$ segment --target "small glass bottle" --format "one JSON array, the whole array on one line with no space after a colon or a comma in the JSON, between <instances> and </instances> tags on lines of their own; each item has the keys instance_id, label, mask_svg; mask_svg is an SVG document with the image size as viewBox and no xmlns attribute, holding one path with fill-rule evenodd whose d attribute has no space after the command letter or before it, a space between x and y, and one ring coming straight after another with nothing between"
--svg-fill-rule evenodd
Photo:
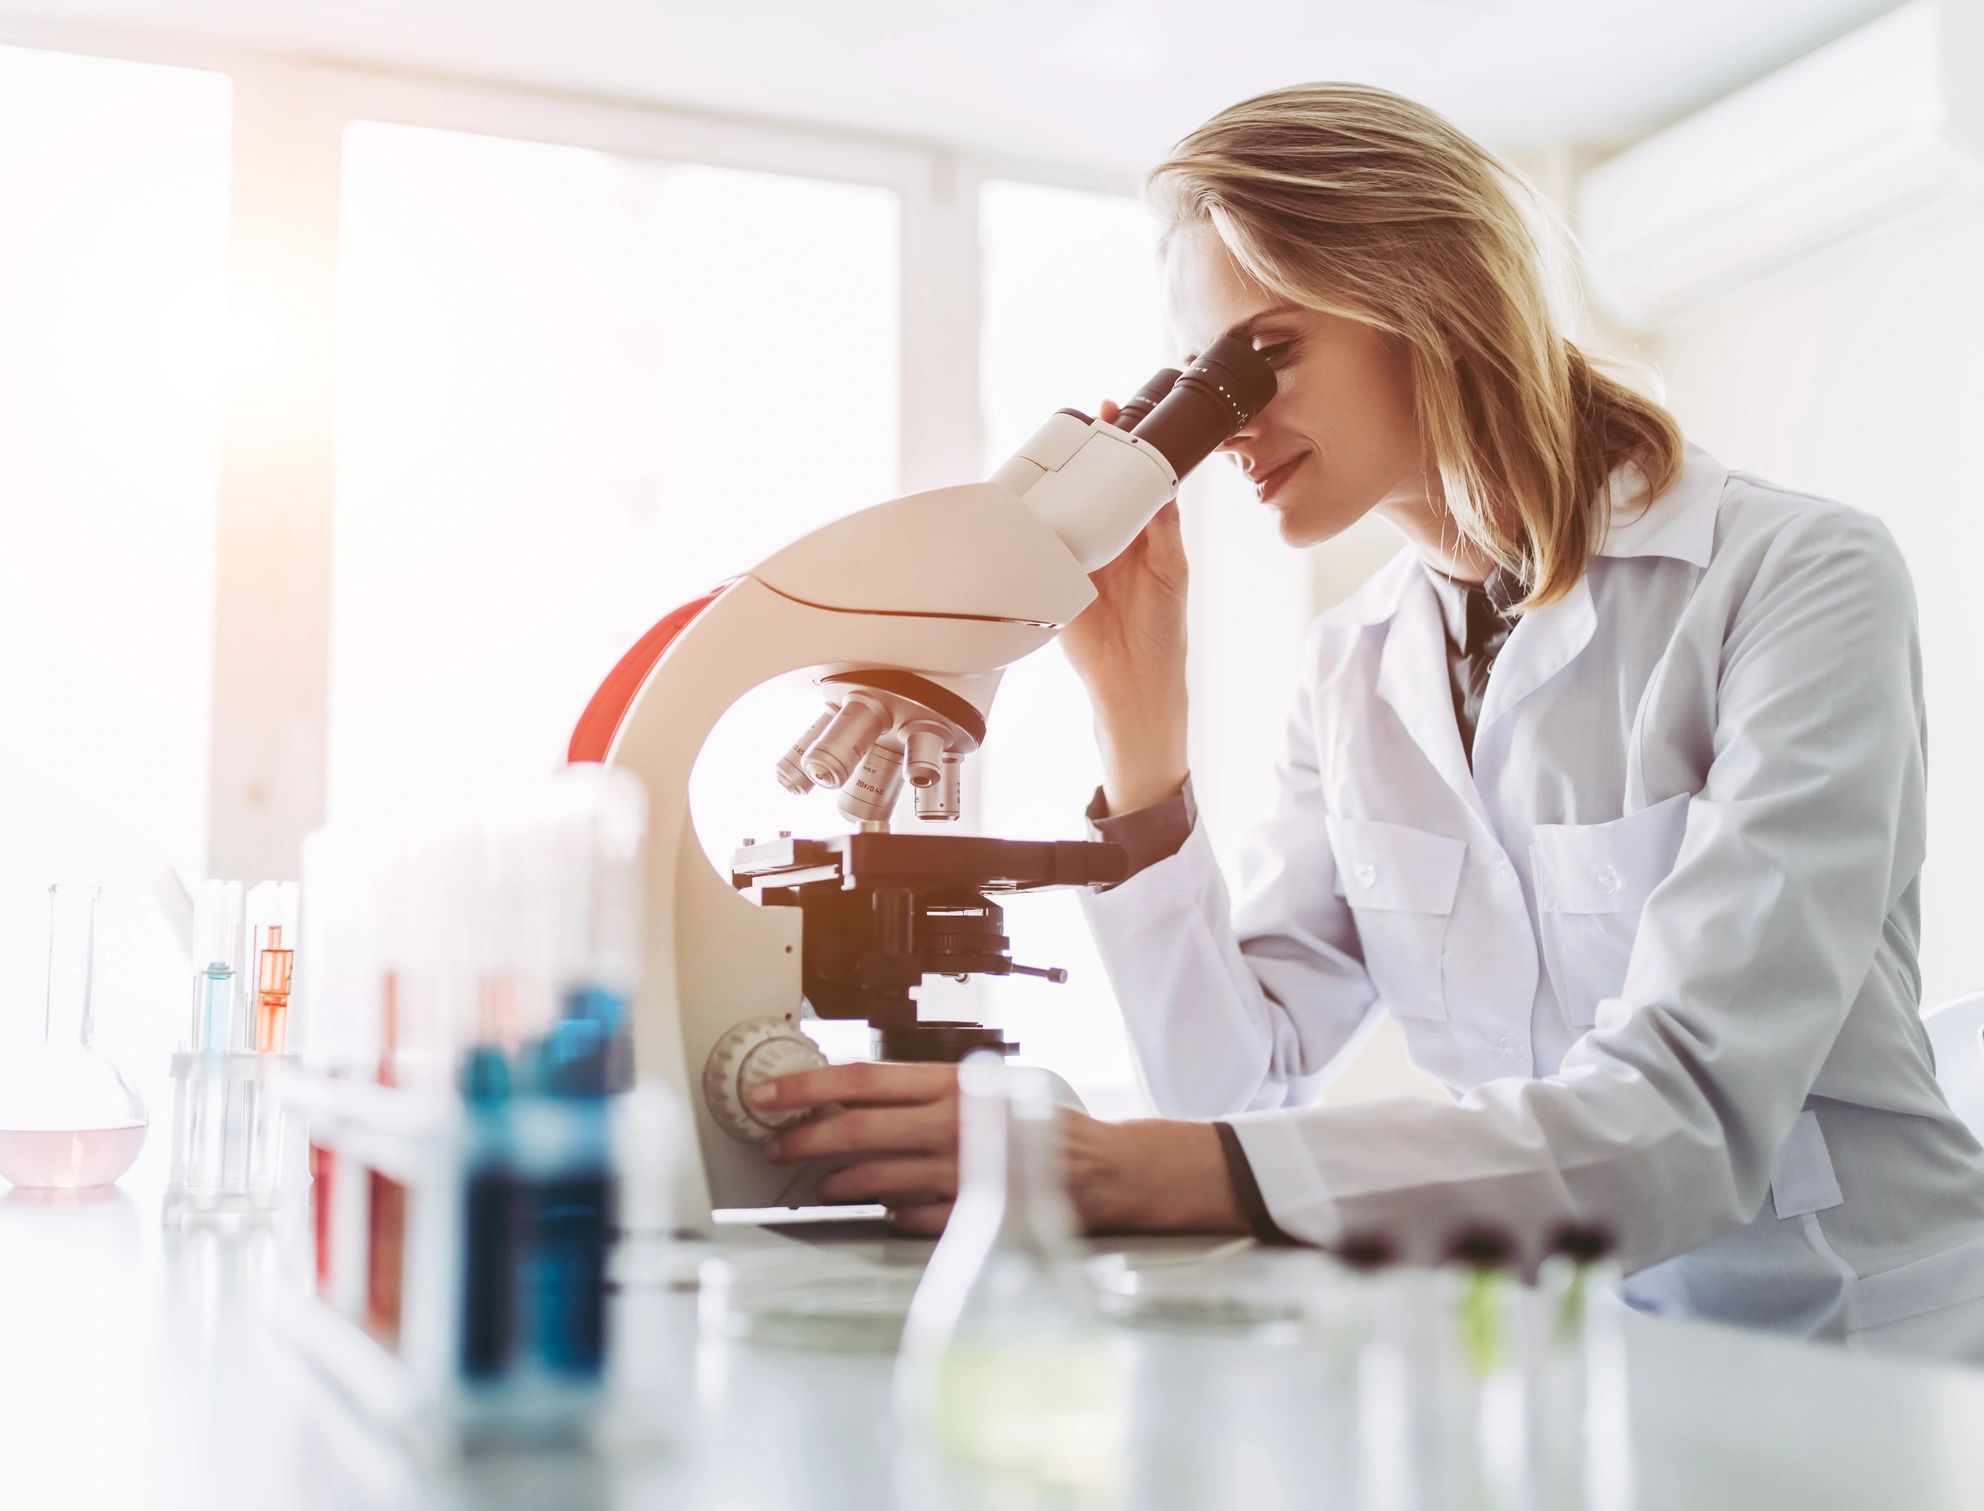
<instances>
[{"instance_id":1,"label":"small glass bottle","mask_svg":"<svg viewBox=\"0 0 1984 1511\"><path fill-rule=\"evenodd\" d=\"M0 1063L0 1176L18 1186L33 1188L83 1188L113 1183L129 1169L142 1146L149 1118L143 1101L112 1062L93 1049L93 969L95 911L100 889L92 885L50 886L50 935L46 990L34 1036L24 1050Z\"/></svg>"},{"instance_id":2,"label":"small glass bottle","mask_svg":"<svg viewBox=\"0 0 1984 1511\"><path fill-rule=\"evenodd\" d=\"M1633 1500L1633 1473L1618 1268L1608 1233L1594 1225L1574 1224L1559 1229L1538 1272L1525 1331L1525 1369L1530 1403L1527 1452L1533 1506L1540 1511L1627 1511Z\"/></svg>"},{"instance_id":3,"label":"small glass bottle","mask_svg":"<svg viewBox=\"0 0 1984 1511\"><path fill-rule=\"evenodd\" d=\"M981 1050L961 1064L961 1184L955 1208L912 1301L896 1375L897 1415L912 1455L951 1492L976 1491L998 1498L1039 1497L1082 1504L1111 1499L1122 1481L1124 1418L1120 1369L1083 1281L1062 1169L1057 1107L1045 1072L1009 1067L996 1055Z\"/></svg>"},{"instance_id":4,"label":"small glass bottle","mask_svg":"<svg viewBox=\"0 0 1984 1511\"><path fill-rule=\"evenodd\" d=\"M1380 1511L1414 1511L1420 1507L1457 1508L1461 1511L1498 1511L1523 1505L1524 1408L1518 1285L1509 1238L1491 1229L1470 1227L1454 1234L1437 1269L1393 1269L1377 1283L1373 1340L1361 1382L1366 1503Z\"/></svg>"}]
</instances>

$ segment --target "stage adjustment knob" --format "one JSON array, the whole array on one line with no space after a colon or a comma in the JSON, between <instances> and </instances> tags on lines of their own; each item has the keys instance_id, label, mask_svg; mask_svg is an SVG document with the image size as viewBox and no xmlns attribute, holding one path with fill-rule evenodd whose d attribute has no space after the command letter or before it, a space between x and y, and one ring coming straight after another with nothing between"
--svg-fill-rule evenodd
<instances>
[{"instance_id":1,"label":"stage adjustment knob","mask_svg":"<svg viewBox=\"0 0 1984 1511\"><path fill-rule=\"evenodd\" d=\"M760 1081L788 1073L826 1066L829 1062L814 1042L783 1017L770 1016L746 1020L733 1026L714 1044L702 1076L705 1098L715 1120L730 1136L759 1145L804 1115L802 1111L761 1109L748 1103L745 1093Z\"/></svg>"}]
</instances>

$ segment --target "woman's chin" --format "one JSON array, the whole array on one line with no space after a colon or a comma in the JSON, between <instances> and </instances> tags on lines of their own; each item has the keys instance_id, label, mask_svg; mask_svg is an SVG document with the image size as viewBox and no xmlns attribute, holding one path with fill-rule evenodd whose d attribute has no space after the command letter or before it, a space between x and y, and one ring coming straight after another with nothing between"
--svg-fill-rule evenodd
<instances>
[{"instance_id":1,"label":"woman's chin","mask_svg":"<svg viewBox=\"0 0 1984 1511\"><path fill-rule=\"evenodd\" d=\"M1286 504L1278 503L1268 506L1275 510L1277 531L1284 543L1292 547L1300 548L1318 545L1339 535L1355 521L1356 515L1344 518L1325 508L1318 508L1312 500L1306 509L1300 500L1290 500Z\"/></svg>"}]
</instances>

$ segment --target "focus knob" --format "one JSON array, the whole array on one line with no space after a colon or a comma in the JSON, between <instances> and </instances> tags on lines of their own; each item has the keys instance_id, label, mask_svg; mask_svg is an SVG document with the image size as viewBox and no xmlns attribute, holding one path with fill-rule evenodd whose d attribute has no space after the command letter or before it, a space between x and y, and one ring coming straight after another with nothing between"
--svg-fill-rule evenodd
<instances>
[{"instance_id":1,"label":"focus knob","mask_svg":"<svg viewBox=\"0 0 1984 1511\"><path fill-rule=\"evenodd\" d=\"M826 1066L829 1062L814 1042L783 1017L769 1016L742 1021L725 1032L713 1046L702 1075L705 1098L714 1119L728 1134L747 1143L762 1144L805 1115L804 1110L771 1110L755 1107L746 1100L746 1091L763 1080L798 1071Z\"/></svg>"}]
</instances>

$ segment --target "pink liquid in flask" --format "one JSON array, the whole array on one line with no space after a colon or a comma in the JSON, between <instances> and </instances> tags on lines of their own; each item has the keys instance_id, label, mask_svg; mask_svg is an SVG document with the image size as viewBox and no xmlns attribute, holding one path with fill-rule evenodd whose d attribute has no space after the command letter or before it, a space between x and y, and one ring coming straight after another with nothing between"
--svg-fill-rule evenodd
<instances>
[{"instance_id":1,"label":"pink liquid in flask","mask_svg":"<svg viewBox=\"0 0 1984 1511\"><path fill-rule=\"evenodd\" d=\"M130 1168L142 1147L146 1132L144 1123L117 1127L83 1130L0 1130L0 1178L22 1187L76 1189L104 1185L116 1181Z\"/></svg>"},{"instance_id":2,"label":"pink liquid in flask","mask_svg":"<svg viewBox=\"0 0 1984 1511\"><path fill-rule=\"evenodd\" d=\"M142 1099L110 1061L93 1049L92 987L97 886L50 886L50 922L47 989L39 1014L40 1039L0 1058L0 1177L21 1188L82 1189L114 1182L129 1169L143 1144L148 1120Z\"/></svg>"}]
</instances>

